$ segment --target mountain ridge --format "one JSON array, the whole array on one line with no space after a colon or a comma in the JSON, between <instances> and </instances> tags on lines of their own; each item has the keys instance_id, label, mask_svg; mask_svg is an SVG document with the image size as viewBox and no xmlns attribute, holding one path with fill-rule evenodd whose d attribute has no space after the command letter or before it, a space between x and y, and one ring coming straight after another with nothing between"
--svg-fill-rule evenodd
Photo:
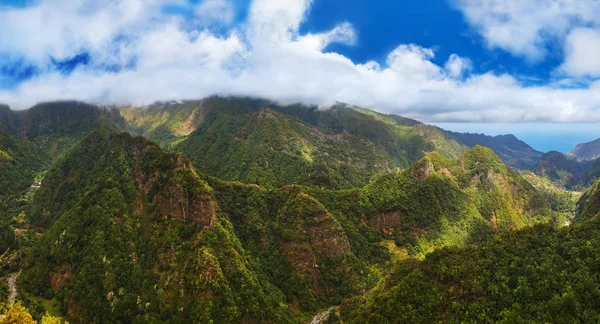
<instances>
[{"instance_id":1,"label":"mountain ridge","mask_svg":"<svg viewBox=\"0 0 600 324\"><path fill-rule=\"evenodd\" d=\"M600 138L593 141L577 144L575 148L566 154L571 156L581 161L592 160L597 160L600 156Z\"/></svg>"}]
</instances>

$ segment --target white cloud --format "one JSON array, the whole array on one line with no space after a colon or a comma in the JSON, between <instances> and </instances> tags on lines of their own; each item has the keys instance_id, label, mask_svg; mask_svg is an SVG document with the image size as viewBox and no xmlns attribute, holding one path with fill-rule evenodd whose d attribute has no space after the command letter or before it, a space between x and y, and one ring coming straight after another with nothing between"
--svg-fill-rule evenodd
<instances>
[{"instance_id":1,"label":"white cloud","mask_svg":"<svg viewBox=\"0 0 600 324\"><path fill-rule=\"evenodd\" d=\"M205 25L218 24L228 25L233 21L234 15L234 8L232 3L226 0L205 0L195 8L195 14L201 24Z\"/></svg>"},{"instance_id":2,"label":"white cloud","mask_svg":"<svg viewBox=\"0 0 600 324\"><path fill-rule=\"evenodd\" d=\"M599 77L600 75L600 47L600 29L580 28L572 31L567 37L565 47L565 60L561 67L561 70L572 76L581 77L591 76L592 77Z\"/></svg>"},{"instance_id":3,"label":"white cloud","mask_svg":"<svg viewBox=\"0 0 600 324\"><path fill-rule=\"evenodd\" d=\"M349 45L354 45L356 41L356 35L353 27L350 23L346 22L339 25L327 32L319 34L309 34L299 37L298 41L304 43L305 45L317 50L321 51L326 48L329 44L333 43L337 43Z\"/></svg>"},{"instance_id":4,"label":"white cloud","mask_svg":"<svg viewBox=\"0 0 600 324\"><path fill-rule=\"evenodd\" d=\"M463 12L468 23L474 26L487 43L490 48L498 48L506 50L516 55L523 56L533 61L541 60L547 53L548 47L554 43L561 43L569 31L578 26L590 25L598 27L600 23L600 2L595 0L458 0L453 0L454 4Z\"/></svg>"},{"instance_id":5,"label":"white cloud","mask_svg":"<svg viewBox=\"0 0 600 324\"><path fill-rule=\"evenodd\" d=\"M351 24L343 23L329 31L315 34L299 34L299 28L312 3L306 0L256 0L251 4L248 20L244 25L230 28L229 32L217 35L206 29L190 30L180 18L161 15L160 6L168 1L154 0L112 0L109 6L95 7L83 0L43 0L38 6L22 10L0 11L0 48L22 55L36 62L45 62L48 56L71 57L83 50L91 53L92 65L79 67L67 76L50 70L9 90L0 90L0 102L6 102L15 107L25 108L39 101L62 99L76 99L102 103L127 103L142 104L160 100L198 98L216 93L261 96L287 103L302 101L307 103L326 104L338 100L382 111L396 113L428 121L600 121L600 85L593 85L588 89L566 89L560 87L561 82L546 86L525 87L511 75L490 73L472 74L470 59L451 55L442 66L434 63L435 51L413 44L401 44L388 55L386 62L355 63L340 54L323 52L327 45L334 42L352 45L358 41ZM134 61L134 67L113 72L103 70L99 66L107 64L126 65ZM89 26L99 26L98 34ZM64 5L56 9L56 1ZM64 9L69 3L75 8ZM572 83L571 79L565 79L564 83Z\"/></svg>"},{"instance_id":6,"label":"white cloud","mask_svg":"<svg viewBox=\"0 0 600 324\"><path fill-rule=\"evenodd\" d=\"M453 53L446 62L444 67L448 75L452 77L459 78L468 71L472 69L472 63L470 59L461 57Z\"/></svg>"}]
</instances>

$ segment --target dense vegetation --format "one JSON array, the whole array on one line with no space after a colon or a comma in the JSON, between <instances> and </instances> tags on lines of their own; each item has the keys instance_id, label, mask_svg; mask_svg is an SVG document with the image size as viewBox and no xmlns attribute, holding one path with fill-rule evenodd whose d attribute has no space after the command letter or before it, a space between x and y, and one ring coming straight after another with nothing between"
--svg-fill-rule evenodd
<instances>
[{"instance_id":1,"label":"dense vegetation","mask_svg":"<svg viewBox=\"0 0 600 324\"><path fill-rule=\"evenodd\" d=\"M219 219L211 189L200 179L183 156L163 153L157 146L140 138L134 138L127 134L112 134L100 129L92 134L49 171L32 204L31 221L34 225L48 227L43 236L31 250L18 284L29 294L59 301L62 313L81 322L142 323L185 322L190 319L199 322L221 322L260 321L283 322L290 321L290 314L281 297L268 283L261 282L247 266L244 252L227 222ZM40 310L35 298L29 298L30 308Z\"/></svg>"},{"instance_id":2,"label":"dense vegetation","mask_svg":"<svg viewBox=\"0 0 600 324\"><path fill-rule=\"evenodd\" d=\"M364 188L339 191L295 186L274 189L198 176L183 155L164 153L155 145L143 139L99 129L91 134L47 173L32 202L28 218L33 225L46 229L44 235L30 250L19 283L26 292L29 307L37 314L44 312L38 297L59 301L61 312L73 319L104 322L201 321L211 319L216 322L259 321L282 322L304 320L318 309L338 304L371 288L378 282L390 258L399 254L421 256L436 247L477 242L498 230L516 228L552 220L553 212L538 196L534 188L503 164L491 150L481 147L469 150L457 161L432 152L409 169L383 176Z\"/></svg>"},{"instance_id":3,"label":"dense vegetation","mask_svg":"<svg viewBox=\"0 0 600 324\"><path fill-rule=\"evenodd\" d=\"M196 129L204 120L207 109L205 101L186 101L182 102L160 102L144 107L126 107L120 109L120 113L126 121L130 132L136 135L141 135L165 148L169 148L174 143L184 138Z\"/></svg>"},{"instance_id":4,"label":"dense vegetation","mask_svg":"<svg viewBox=\"0 0 600 324\"><path fill-rule=\"evenodd\" d=\"M506 232L483 243L462 248L445 248L434 251L422 261L411 259L398 263L390 275L374 290L364 298L359 298L347 303L342 312L344 323L412 323L435 322L462 323L487 323L491 322L512 323L594 323L600 321L599 303L600 287L600 275L598 271L600 235L600 224L597 219L574 227L558 229L545 225L541 225L517 232Z\"/></svg>"},{"instance_id":5,"label":"dense vegetation","mask_svg":"<svg viewBox=\"0 0 600 324\"><path fill-rule=\"evenodd\" d=\"M174 149L185 153L199 170L223 179L263 185L278 186L293 184L312 185L329 188L345 188L363 186L375 175L406 167L429 152L435 150L438 143L451 156L457 156L465 149L434 128L419 124L406 125L406 121L348 107L340 106L325 111L299 105L282 107L264 101L234 98L214 98L205 103L204 121L199 128L177 144Z\"/></svg>"},{"instance_id":6,"label":"dense vegetation","mask_svg":"<svg viewBox=\"0 0 600 324\"><path fill-rule=\"evenodd\" d=\"M403 117L382 114L341 103L325 111L302 105L281 106L261 99L211 97L201 101L158 103L149 107L108 109L72 102L42 104L22 113L0 107L0 154L0 250L0 276L22 272L18 280L20 304L8 305L9 285L0 284L0 312L17 321L60 323L59 317L77 323L238 323L305 323L326 309L332 324L342 318L344 322L544 322L597 321L598 257L593 248L598 241L599 183L594 184L575 204L579 196L565 190L572 162L561 154L545 154L535 172L518 172L505 165L527 168L538 153L512 136L488 137L474 134L454 134ZM578 190L595 180L595 163L585 162L591 167L577 179ZM118 131L124 130L151 138L156 143ZM575 221L571 228L560 228Z\"/></svg>"},{"instance_id":7,"label":"dense vegetation","mask_svg":"<svg viewBox=\"0 0 600 324\"><path fill-rule=\"evenodd\" d=\"M50 161L50 157L45 152L29 142L0 133L0 254L4 253L9 247L13 246L15 238L13 226L13 218L21 213L26 206L26 201L25 196L37 175L47 167Z\"/></svg>"}]
</instances>

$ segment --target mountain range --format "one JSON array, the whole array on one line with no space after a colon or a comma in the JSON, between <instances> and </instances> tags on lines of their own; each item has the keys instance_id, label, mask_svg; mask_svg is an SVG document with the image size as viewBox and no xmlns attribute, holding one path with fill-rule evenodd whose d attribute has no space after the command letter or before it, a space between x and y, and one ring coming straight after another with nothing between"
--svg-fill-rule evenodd
<instances>
[{"instance_id":1,"label":"mountain range","mask_svg":"<svg viewBox=\"0 0 600 324\"><path fill-rule=\"evenodd\" d=\"M282 105L264 99L216 96L198 100L163 102L141 107L101 107L78 102L42 103L22 112L0 106L0 253L0 275L18 274L19 299L36 320L47 314L76 323L304 323L313 321L334 323L439 322L543 322L600 319L593 300L600 290L600 278L594 267L598 255L593 243L599 241L597 214L600 210L596 162L555 152L542 154L511 135L492 136L451 132L404 117L384 114L343 103L324 109L300 104ZM11 287L0 287L0 306L12 311L7 295ZM566 189L586 191L581 196Z\"/></svg>"}]
</instances>

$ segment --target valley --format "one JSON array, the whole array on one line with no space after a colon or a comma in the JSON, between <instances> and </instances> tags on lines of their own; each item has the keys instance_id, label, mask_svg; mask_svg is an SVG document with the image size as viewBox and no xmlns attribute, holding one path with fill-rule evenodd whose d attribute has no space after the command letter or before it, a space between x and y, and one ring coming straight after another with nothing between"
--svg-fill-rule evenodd
<instances>
[{"instance_id":1,"label":"valley","mask_svg":"<svg viewBox=\"0 0 600 324\"><path fill-rule=\"evenodd\" d=\"M61 318L72 323L347 323L468 322L541 322L564 316L590 322L600 318L593 301L600 290L600 275L595 272L599 204L597 161L554 152L540 153L515 137L455 133L400 116L383 114L340 102L327 109L298 104L282 105L264 99L213 96L199 100L160 102L148 106L103 107L77 102L42 103L22 112L0 107L0 240L0 273L7 285L0 285L0 305L7 312L25 311L38 321ZM593 147L584 150L594 158Z\"/></svg>"}]
</instances>

